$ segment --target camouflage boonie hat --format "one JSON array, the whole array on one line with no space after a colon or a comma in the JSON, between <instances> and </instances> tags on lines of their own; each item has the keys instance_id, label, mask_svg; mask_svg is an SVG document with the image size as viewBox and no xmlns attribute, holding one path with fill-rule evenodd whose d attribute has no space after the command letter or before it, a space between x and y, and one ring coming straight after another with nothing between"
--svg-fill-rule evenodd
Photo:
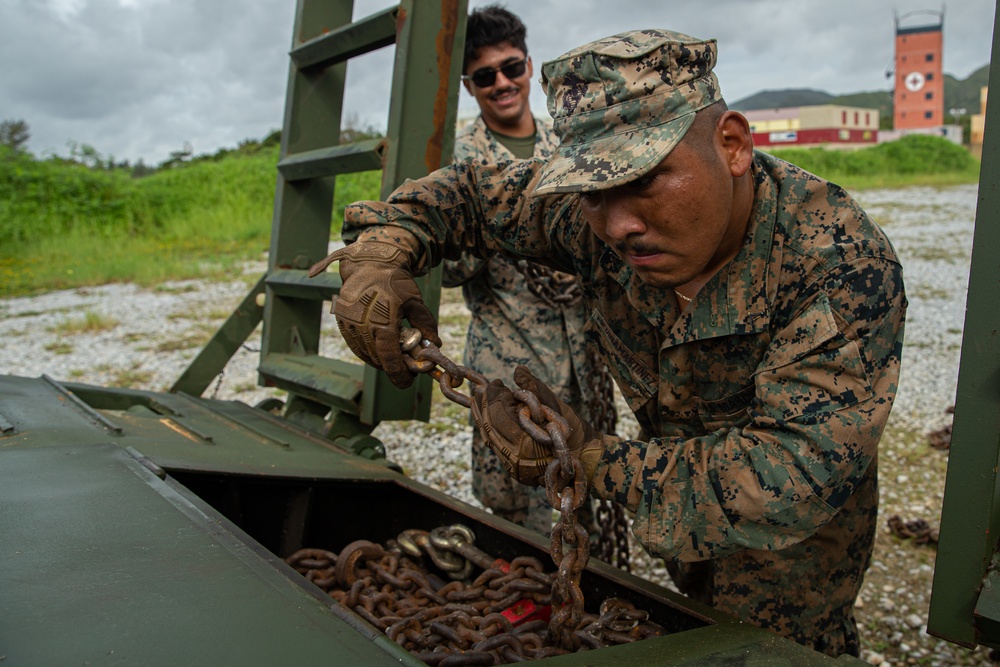
<instances>
[{"instance_id":1,"label":"camouflage boonie hat","mask_svg":"<svg viewBox=\"0 0 1000 667\"><path fill-rule=\"evenodd\" d=\"M617 186L640 177L662 161L680 141L694 121L695 112L722 99L718 81L712 70L717 60L716 41L698 39L672 31L650 29L622 33L586 44L542 65L542 85L546 92L548 109L561 141L559 147L542 172L534 195L593 191Z\"/></svg>"}]
</instances>

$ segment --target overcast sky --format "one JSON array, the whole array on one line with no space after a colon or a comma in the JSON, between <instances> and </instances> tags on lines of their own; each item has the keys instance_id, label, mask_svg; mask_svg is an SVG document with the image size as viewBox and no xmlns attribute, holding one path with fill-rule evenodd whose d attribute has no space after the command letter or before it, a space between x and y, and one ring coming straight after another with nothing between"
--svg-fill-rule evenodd
<instances>
[{"instance_id":1,"label":"overcast sky","mask_svg":"<svg viewBox=\"0 0 1000 667\"><path fill-rule=\"evenodd\" d=\"M0 0L0 120L25 120L31 129L30 150L37 155L68 155L70 142L89 145L105 156L157 164L188 143L196 154L211 153L247 138L259 139L281 126L295 1L289 0ZM992 0L958 0L947 5L925 0L707 0L684 2L662 0L509 0L505 6L521 16L528 28L528 45L538 73L539 64L593 39L636 28L665 28L719 41L720 60L716 69L725 97L732 102L766 89L813 88L834 94L891 89L885 73L893 58L894 14L904 17L903 27L937 20L928 14L905 16L913 11L944 11L944 71L961 79L990 61L994 6ZM363 124L385 128L391 49L384 49L349 65L347 114ZM397 3L378 0L356 0L356 19ZM463 90L459 114L471 115L476 105ZM545 115L544 99L537 86L532 93L533 109ZM489 3L485 0L470 0L470 8Z\"/></svg>"}]
</instances>

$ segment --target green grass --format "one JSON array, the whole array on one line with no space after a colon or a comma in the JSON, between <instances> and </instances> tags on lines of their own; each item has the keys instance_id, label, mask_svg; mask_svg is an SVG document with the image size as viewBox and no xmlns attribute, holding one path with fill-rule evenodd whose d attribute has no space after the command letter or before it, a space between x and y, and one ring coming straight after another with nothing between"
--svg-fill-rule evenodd
<instances>
[{"instance_id":1,"label":"green grass","mask_svg":"<svg viewBox=\"0 0 1000 667\"><path fill-rule=\"evenodd\" d=\"M827 180L834 182L850 191L877 188L891 188L907 186L945 186L978 182L980 163L965 149L942 138L924 135L909 135L900 140L853 151L818 148L809 149L791 148L769 151L775 155Z\"/></svg>"},{"instance_id":2,"label":"green grass","mask_svg":"<svg viewBox=\"0 0 1000 667\"><path fill-rule=\"evenodd\" d=\"M135 389L147 386L153 376L152 372L139 369L137 366L129 369L119 369L115 371L113 376L109 382L110 387L130 389Z\"/></svg>"},{"instance_id":3,"label":"green grass","mask_svg":"<svg viewBox=\"0 0 1000 667\"><path fill-rule=\"evenodd\" d=\"M137 180L120 170L95 170L57 158L42 160L0 148L0 296L15 296L50 290L123 282L152 286L168 281L199 278L216 279L239 276L246 261L264 259L269 244L275 191L278 148L266 147L252 154L234 154L215 161L201 161L167 169ZM344 206L354 200L378 198L381 172L365 172L337 177L331 235L339 236Z\"/></svg>"},{"instance_id":4,"label":"green grass","mask_svg":"<svg viewBox=\"0 0 1000 667\"><path fill-rule=\"evenodd\" d=\"M178 338L173 338L156 344L155 350L160 353L174 352L180 350L199 348L205 345L212 336L206 333L202 334L194 333Z\"/></svg>"},{"instance_id":5,"label":"green grass","mask_svg":"<svg viewBox=\"0 0 1000 667\"><path fill-rule=\"evenodd\" d=\"M213 160L196 160L134 180L126 170L94 169L58 158L39 160L28 154L13 153L0 145L0 297L18 296L57 289L84 287L116 282L133 282L147 287L184 279L245 279L243 266L247 261L264 259L270 241L278 146L264 146L248 151L235 151ZM784 149L775 154L850 190L911 185L941 186L977 182L980 164L963 149L937 137L913 136L894 142L852 152L817 149ZM379 198L381 172L365 172L337 177L330 236L338 238L345 205L353 201Z\"/></svg>"},{"instance_id":6,"label":"green grass","mask_svg":"<svg viewBox=\"0 0 1000 667\"><path fill-rule=\"evenodd\" d=\"M97 333L111 330L118 326L119 322L113 318L103 316L88 310L82 317L63 320L51 327L49 331L61 335L74 335L86 333Z\"/></svg>"},{"instance_id":7,"label":"green grass","mask_svg":"<svg viewBox=\"0 0 1000 667\"><path fill-rule=\"evenodd\" d=\"M53 342L55 343L50 343L44 346L44 350L52 352L58 355L64 355L72 353L73 349L73 346L64 342Z\"/></svg>"}]
</instances>

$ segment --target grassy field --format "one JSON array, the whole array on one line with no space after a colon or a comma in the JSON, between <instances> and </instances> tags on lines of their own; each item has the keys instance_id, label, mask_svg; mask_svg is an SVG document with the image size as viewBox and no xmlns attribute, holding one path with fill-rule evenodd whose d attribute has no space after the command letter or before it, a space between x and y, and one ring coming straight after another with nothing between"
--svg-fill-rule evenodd
<instances>
[{"instance_id":1,"label":"grassy field","mask_svg":"<svg viewBox=\"0 0 1000 667\"><path fill-rule=\"evenodd\" d=\"M56 289L121 282L151 285L170 279L211 278L228 274L243 261L264 257L269 241L279 147L270 145L247 153L233 152L219 159L199 160L135 179L125 170L96 169L57 158L42 160L0 147L0 296L11 297ZM783 150L775 154L851 190L912 185L948 185L978 181L979 163L963 149L936 137L912 136L897 142L851 152L814 149ZM332 221L333 236L338 235L344 206L352 201L376 198L381 176L376 171L338 177Z\"/></svg>"},{"instance_id":2,"label":"grassy field","mask_svg":"<svg viewBox=\"0 0 1000 667\"><path fill-rule=\"evenodd\" d=\"M97 170L61 160L35 160L31 156L0 151L0 296L14 296L56 289L127 281L149 286L169 279L204 278L226 275L243 261L264 257L269 243L275 190L278 149L275 145L248 155L234 155L177 166L136 180L123 170ZM338 177L333 220L342 220L343 206L355 200L377 197L381 175L377 171Z\"/></svg>"}]
</instances>

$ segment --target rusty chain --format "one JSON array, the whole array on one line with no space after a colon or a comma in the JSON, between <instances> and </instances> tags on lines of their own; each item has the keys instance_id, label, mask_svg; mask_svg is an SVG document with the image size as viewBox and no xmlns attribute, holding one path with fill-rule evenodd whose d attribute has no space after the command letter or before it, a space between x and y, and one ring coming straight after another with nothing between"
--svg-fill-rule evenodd
<instances>
[{"instance_id":1,"label":"rusty chain","mask_svg":"<svg viewBox=\"0 0 1000 667\"><path fill-rule=\"evenodd\" d=\"M664 634L663 628L648 620L648 613L619 598L604 599L597 614L583 613L572 632L574 648L569 649L555 643L559 636L551 634L556 577L545 572L539 559L521 556L507 562L476 548L473 531L460 523L431 530L406 530L383 546L363 539L350 543L337 553L320 549L302 549L285 559L287 563L344 606L348 607L428 665L490 665L517 662L634 641ZM453 580L447 583L431 570L430 564ZM471 580L472 566L482 570Z\"/></svg>"},{"instance_id":2,"label":"rusty chain","mask_svg":"<svg viewBox=\"0 0 1000 667\"><path fill-rule=\"evenodd\" d=\"M559 413L540 402L534 393L514 388L519 424L533 439L549 446L555 454L545 473L547 499L561 514L551 534L550 553L557 570L554 575L545 572L536 558L519 557L509 562L493 557L476 547L471 529L460 525L437 528L432 531L406 530L384 547L362 539L345 546L339 554L319 549L302 549L286 559L297 571L429 665L488 665L535 659L663 635L663 629L628 602L611 597L601 604L599 615L586 613L580 579L589 558L589 535L577 518L580 508L588 499L587 486L581 462L567 448L568 424ZM451 361L416 330L404 329L400 340L409 371L433 376L446 397L466 408L481 397L489 381L484 375ZM427 569L426 563L453 580L449 584ZM468 380L472 396L457 390ZM468 582L477 566L483 572Z\"/></svg>"},{"instance_id":3,"label":"rusty chain","mask_svg":"<svg viewBox=\"0 0 1000 667\"><path fill-rule=\"evenodd\" d=\"M598 500L595 504L595 518L599 530L597 542L597 555L602 561L616 566L626 571L630 571L628 531L629 523L623 507L619 504L609 500ZM593 376L590 380L592 391L587 406L591 425L601 433L615 434L617 426L617 413L614 406L614 381L606 365L598 358L594 346L588 343L586 348L587 364Z\"/></svg>"},{"instance_id":4,"label":"rusty chain","mask_svg":"<svg viewBox=\"0 0 1000 667\"><path fill-rule=\"evenodd\" d=\"M630 572L628 532L628 519L621 505L609 500L597 500L595 504L595 518L598 531L596 549L599 559ZM526 285L533 294L554 308L560 306L576 306L582 299L582 289L576 277L567 273L556 271L548 267L522 259L515 262L515 266L524 277ZM593 345L587 344L586 349L587 366L593 377L587 378L591 386L590 396L587 405L590 422L600 432L614 434L617 426L617 416L614 405L614 384L613 379L605 364L599 359Z\"/></svg>"},{"instance_id":5,"label":"rusty chain","mask_svg":"<svg viewBox=\"0 0 1000 667\"><path fill-rule=\"evenodd\" d=\"M575 306L582 300L582 290L579 283L574 275L554 270L543 265L521 259L515 262L515 266L525 279L525 283L531 292L536 296L552 306L559 305Z\"/></svg>"},{"instance_id":6,"label":"rusty chain","mask_svg":"<svg viewBox=\"0 0 1000 667\"><path fill-rule=\"evenodd\" d=\"M560 513L560 519L551 532L550 554L559 571L552 588L553 608L549 629L557 645L567 650L579 649L580 639L574 635L582 617L584 602L579 580L589 558L589 536L578 520L578 510L588 499L587 481L579 458L570 455L566 440L569 433L568 423L558 412L542 404L534 393L520 388L511 389L518 406L519 425L533 439L549 447L555 454L545 473L547 499ZM408 369L415 373L425 373L437 380L442 393L454 402L467 408L485 392L489 380L481 373L460 365L447 357L431 342L423 338L419 331L409 328L401 330L400 343ZM456 391L466 380L470 383L473 396Z\"/></svg>"}]
</instances>

